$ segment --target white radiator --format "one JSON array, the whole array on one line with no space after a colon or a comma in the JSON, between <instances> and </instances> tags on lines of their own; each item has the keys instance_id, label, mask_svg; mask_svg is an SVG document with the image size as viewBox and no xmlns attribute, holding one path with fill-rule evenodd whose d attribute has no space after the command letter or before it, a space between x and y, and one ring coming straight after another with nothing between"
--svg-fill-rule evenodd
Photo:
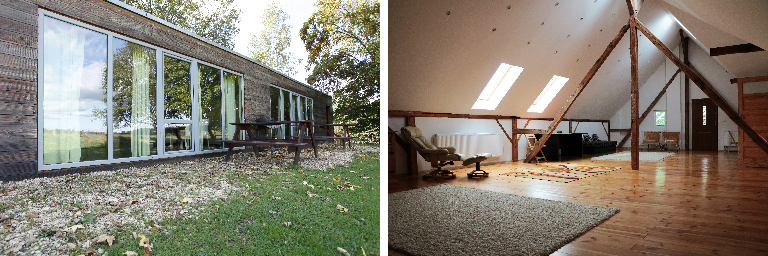
<instances>
[{"instance_id":1,"label":"white radiator","mask_svg":"<svg viewBox=\"0 0 768 256\"><path fill-rule=\"evenodd\" d=\"M495 156L502 156L504 152L504 141L501 140L500 134L478 133L471 134L435 134L433 137L433 144L438 147L446 147L450 146L456 148L456 153L460 153L468 157L481 153L489 153Z\"/></svg>"}]
</instances>

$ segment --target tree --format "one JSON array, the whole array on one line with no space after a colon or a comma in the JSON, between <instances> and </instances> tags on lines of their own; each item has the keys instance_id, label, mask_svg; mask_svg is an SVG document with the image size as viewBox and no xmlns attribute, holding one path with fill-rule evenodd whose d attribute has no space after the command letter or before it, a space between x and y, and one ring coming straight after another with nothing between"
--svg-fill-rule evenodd
<instances>
[{"instance_id":1,"label":"tree","mask_svg":"<svg viewBox=\"0 0 768 256\"><path fill-rule=\"evenodd\" d=\"M341 122L352 122L358 124L350 130L357 136L374 143L379 142L380 76L380 5L379 1L363 0L317 0L318 11L312 14L299 33L309 54L308 63L313 73L307 78L308 82L321 90L334 96L335 109L334 118Z\"/></svg>"},{"instance_id":2,"label":"tree","mask_svg":"<svg viewBox=\"0 0 768 256\"><path fill-rule=\"evenodd\" d=\"M198 1L190 0L124 0L125 3L147 12L182 28L186 29L223 46L232 49L234 48L234 37L238 34L240 30L237 25L241 11L237 6L233 4L234 0L202 0ZM203 6L217 6L212 10L204 10Z\"/></svg>"},{"instance_id":3,"label":"tree","mask_svg":"<svg viewBox=\"0 0 768 256\"><path fill-rule=\"evenodd\" d=\"M273 1L264 12L261 17L261 23L264 28L258 35L251 35L251 40L248 45L250 57L278 71L291 75L296 75L295 66L301 63L301 59L294 58L292 53L288 51L291 39L290 34L291 26L284 22L291 17Z\"/></svg>"}]
</instances>

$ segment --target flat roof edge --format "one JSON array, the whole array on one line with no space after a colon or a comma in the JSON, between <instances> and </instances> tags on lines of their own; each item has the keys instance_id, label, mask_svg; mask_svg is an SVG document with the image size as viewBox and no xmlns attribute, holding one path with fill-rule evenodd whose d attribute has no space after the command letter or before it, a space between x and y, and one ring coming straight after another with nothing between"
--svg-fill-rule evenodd
<instances>
[{"instance_id":1,"label":"flat roof edge","mask_svg":"<svg viewBox=\"0 0 768 256\"><path fill-rule=\"evenodd\" d=\"M162 24L185 34L205 42L218 48L245 59L265 68L302 85L306 87L328 96L331 96L311 86L304 82L299 81L285 74L259 62L251 58L234 51L234 50L225 47L206 38L202 37L191 31L185 29L173 24L135 7L127 4L119 0L106 0L109 2L123 8Z\"/></svg>"}]
</instances>

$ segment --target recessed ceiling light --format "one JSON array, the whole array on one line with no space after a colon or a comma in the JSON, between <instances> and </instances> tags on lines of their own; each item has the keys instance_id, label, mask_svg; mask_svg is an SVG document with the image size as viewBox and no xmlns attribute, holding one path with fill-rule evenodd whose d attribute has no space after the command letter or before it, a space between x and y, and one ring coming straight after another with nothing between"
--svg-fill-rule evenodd
<instances>
[{"instance_id":1,"label":"recessed ceiling light","mask_svg":"<svg viewBox=\"0 0 768 256\"><path fill-rule=\"evenodd\" d=\"M476 109L495 110L495 109L519 76L524 68L510 65L505 63L501 63L494 75L493 75L473 106L472 109Z\"/></svg>"}]
</instances>

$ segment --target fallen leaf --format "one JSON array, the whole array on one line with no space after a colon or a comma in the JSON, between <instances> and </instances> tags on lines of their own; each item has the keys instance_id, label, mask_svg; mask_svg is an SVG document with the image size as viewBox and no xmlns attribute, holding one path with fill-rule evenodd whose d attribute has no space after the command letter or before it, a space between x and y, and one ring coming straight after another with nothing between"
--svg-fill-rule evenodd
<instances>
[{"instance_id":1,"label":"fallen leaf","mask_svg":"<svg viewBox=\"0 0 768 256\"><path fill-rule=\"evenodd\" d=\"M152 225L154 226L149 229L151 231L157 230L159 231L162 227L162 226L155 224Z\"/></svg>"},{"instance_id":2,"label":"fallen leaf","mask_svg":"<svg viewBox=\"0 0 768 256\"><path fill-rule=\"evenodd\" d=\"M362 252L363 256L367 256L365 250L361 247Z\"/></svg>"},{"instance_id":3,"label":"fallen leaf","mask_svg":"<svg viewBox=\"0 0 768 256\"><path fill-rule=\"evenodd\" d=\"M73 243L67 243L67 248L71 250L77 249L76 248L77 246Z\"/></svg>"},{"instance_id":4,"label":"fallen leaf","mask_svg":"<svg viewBox=\"0 0 768 256\"><path fill-rule=\"evenodd\" d=\"M305 192L311 197L316 197L319 195L315 194L314 194L308 191Z\"/></svg>"},{"instance_id":5,"label":"fallen leaf","mask_svg":"<svg viewBox=\"0 0 768 256\"><path fill-rule=\"evenodd\" d=\"M349 210L348 209L344 207L339 204L337 204L337 208L340 212L345 213L349 213Z\"/></svg>"},{"instance_id":6,"label":"fallen leaf","mask_svg":"<svg viewBox=\"0 0 768 256\"><path fill-rule=\"evenodd\" d=\"M290 222L283 222L284 225L288 227L289 227L293 224Z\"/></svg>"},{"instance_id":7,"label":"fallen leaf","mask_svg":"<svg viewBox=\"0 0 768 256\"><path fill-rule=\"evenodd\" d=\"M347 256L351 256L346 250L340 247L337 247L337 251L338 251L344 255Z\"/></svg>"},{"instance_id":8,"label":"fallen leaf","mask_svg":"<svg viewBox=\"0 0 768 256\"><path fill-rule=\"evenodd\" d=\"M184 203L191 203L195 201L191 198L190 198L185 197L181 199L181 202Z\"/></svg>"},{"instance_id":9,"label":"fallen leaf","mask_svg":"<svg viewBox=\"0 0 768 256\"><path fill-rule=\"evenodd\" d=\"M304 171L302 170L298 170L299 173L304 173Z\"/></svg>"},{"instance_id":10,"label":"fallen leaf","mask_svg":"<svg viewBox=\"0 0 768 256\"><path fill-rule=\"evenodd\" d=\"M270 210L269 213L273 214L277 214L279 212L273 211Z\"/></svg>"},{"instance_id":11,"label":"fallen leaf","mask_svg":"<svg viewBox=\"0 0 768 256\"><path fill-rule=\"evenodd\" d=\"M25 217L30 218L37 218L39 215L39 213L35 212L30 212L26 214L25 213Z\"/></svg>"},{"instance_id":12,"label":"fallen leaf","mask_svg":"<svg viewBox=\"0 0 768 256\"><path fill-rule=\"evenodd\" d=\"M72 226L66 229L66 231L71 233L77 231L78 229L82 229L86 228L82 225L76 225Z\"/></svg>"},{"instance_id":13,"label":"fallen leaf","mask_svg":"<svg viewBox=\"0 0 768 256\"><path fill-rule=\"evenodd\" d=\"M97 252L95 248L93 247L91 247L87 249L84 253L86 255L95 254Z\"/></svg>"},{"instance_id":14,"label":"fallen leaf","mask_svg":"<svg viewBox=\"0 0 768 256\"><path fill-rule=\"evenodd\" d=\"M105 234L102 234L93 239L95 243L101 243L106 241L107 242L110 247L115 239L115 237L114 236L110 236Z\"/></svg>"},{"instance_id":15,"label":"fallen leaf","mask_svg":"<svg viewBox=\"0 0 768 256\"><path fill-rule=\"evenodd\" d=\"M143 234L138 234L139 239L140 237L139 245L143 247L149 246L149 239Z\"/></svg>"},{"instance_id":16,"label":"fallen leaf","mask_svg":"<svg viewBox=\"0 0 768 256\"><path fill-rule=\"evenodd\" d=\"M138 253L137 253L133 251L128 251L122 254L125 254L127 256L138 256Z\"/></svg>"},{"instance_id":17,"label":"fallen leaf","mask_svg":"<svg viewBox=\"0 0 768 256\"><path fill-rule=\"evenodd\" d=\"M341 179L339 178L333 178L334 182L341 182Z\"/></svg>"}]
</instances>

